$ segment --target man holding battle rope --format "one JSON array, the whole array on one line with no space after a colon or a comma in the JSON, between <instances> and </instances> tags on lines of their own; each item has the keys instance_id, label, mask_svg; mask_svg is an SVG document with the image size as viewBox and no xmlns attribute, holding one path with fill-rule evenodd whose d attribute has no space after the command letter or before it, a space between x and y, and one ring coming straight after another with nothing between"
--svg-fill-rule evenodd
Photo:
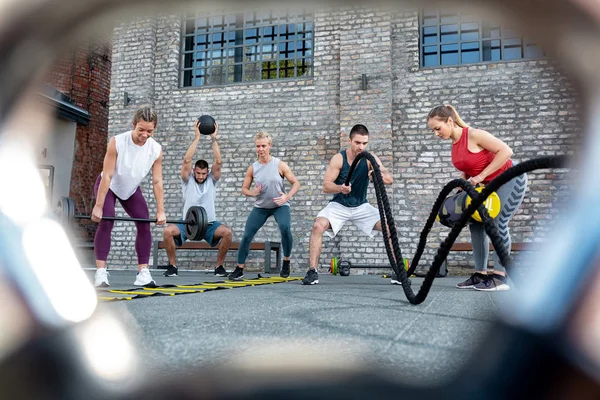
<instances>
[{"instance_id":1,"label":"man holding battle rope","mask_svg":"<svg viewBox=\"0 0 600 400\"><path fill-rule=\"evenodd\" d=\"M368 146L369 132L366 126L358 124L351 129L349 136L349 147L333 156L326 171L323 181L323 192L334 195L332 199L324 209L320 211L314 223L310 238L309 249L309 268L302 283L308 285L318 284L318 263L322 248L323 232L333 239L348 220L352 222L362 231L373 238L377 232L382 230L380 218L378 209L369 204L366 197L369 180L373 169L371 164L365 157L359 161L354 170L349 185L344 184L353 161ZM393 184L393 177L390 171L384 167L378 157L371 153L377 162L385 185Z\"/></svg>"}]
</instances>

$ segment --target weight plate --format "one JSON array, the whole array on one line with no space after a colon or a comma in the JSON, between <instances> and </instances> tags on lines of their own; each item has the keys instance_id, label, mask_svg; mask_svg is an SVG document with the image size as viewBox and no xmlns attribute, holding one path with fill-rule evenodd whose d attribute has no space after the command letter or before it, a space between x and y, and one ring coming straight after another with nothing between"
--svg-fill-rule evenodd
<instances>
[{"instance_id":1,"label":"weight plate","mask_svg":"<svg viewBox=\"0 0 600 400\"><path fill-rule=\"evenodd\" d=\"M203 207L197 206L191 206L186 214L185 222L193 222L186 224L186 235L190 240L195 241L201 241L204 237L206 231L207 223L207 216L206 212Z\"/></svg>"},{"instance_id":2,"label":"weight plate","mask_svg":"<svg viewBox=\"0 0 600 400\"><path fill-rule=\"evenodd\" d=\"M338 268L340 276L349 276L350 272L350 263L347 261L343 261L339 263Z\"/></svg>"},{"instance_id":3,"label":"weight plate","mask_svg":"<svg viewBox=\"0 0 600 400\"><path fill-rule=\"evenodd\" d=\"M199 213L197 207L193 207L195 206L189 208L186 214L185 222L187 223L185 227L186 231L186 235L189 240L196 240L195 237L197 237L200 228L198 224L199 220Z\"/></svg>"},{"instance_id":4,"label":"weight plate","mask_svg":"<svg viewBox=\"0 0 600 400\"><path fill-rule=\"evenodd\" d=\"M74 221L75 214L75 210L74 201L72 198L68 197L68 210L69 208L68 218L70 222L70 226L72 226L74 224L75 220Z\"/></svg>"},{"instance_id":5,"label":"weight plate","mask_svg":"<svg viewBox=\"0 0 600 400\"><path fill-rule=\"evenodd\" d=\"M73 200L69 197L62 196L58 208L60 224L66 229L70 229L74 221L74 204Z\"/></svg>"},{"instance_id":6,"label":"weight plate","mask_svg":"<svg viewBox=\"0 0 600 400\"><path fill-rule=\"evenodd\" d=\"M338 257L335 257L333 260L333 275L337 275L338 273L338 269L339 261Z\"/></svg>"}]
</instances>

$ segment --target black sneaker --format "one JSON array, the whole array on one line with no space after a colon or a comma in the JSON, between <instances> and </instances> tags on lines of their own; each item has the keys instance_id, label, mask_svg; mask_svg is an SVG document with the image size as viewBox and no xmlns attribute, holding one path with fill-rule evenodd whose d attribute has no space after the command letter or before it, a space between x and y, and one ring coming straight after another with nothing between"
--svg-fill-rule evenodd
<instances>
[{"instance_id":1,"label":"black sneaker","mask_svg":"<svg viewBox=\"0 0 600 400\"><path fill-rule=\"evenodd\" d=\"M169 264L167 268L167 271L163 274L165 277L169 277L178 276L178 268L170 264Z\"/></svg>"},{"instance_id":2,"label":"black sneaker","mask_svg":"<svg viewBox=\"0 0 600 400\"><path fill-rule=\"evenodd\" d=\"M302 281L303 286L304 285L312 285L317 284L319 283L318 279L318 275L317 271L313 269L309 269Z\"/></svg>"},{"instance_id":3,"label":"black sneaker","mask_svg":"<svg viewBox=\"0 0 600 400\"><path fill-rule=\"evenodd\" d=\"M290 276L290 260L283 260L283 263L282 268L280 273L280 277L287 278Z\"/></svg>"},{"instance_id":4,"label":"black sneaker","mask_svg":"<svg viewBox=\"0 0 600 400\"><path fill-rule=\"evenodd\" d=\"M236 281L241 281L244 275L244 270L238 266L235 269L229 276L229 280Z\"/></svg>"},{"instance_id":5,"label":"black sneaker","mask_svg":"<svg viewBox=\"0 0 600 400\"><path fill-rule=\"evenodd\" d=\"M221 265L216 268L215 267L214 274L216 276L223 277L227 277L228 275L228 274L224 268L223 265Z\"/></svg>"},{"instance_id":6,"label":"black sneaker","mask_svg":"<svg viewBox=\"0 0 600 400\"><path fill-rule=\"evenodd\" d=\"M486 274L482 274L478 272L473 274L466 280L457 284L457 288L462 289L472 289L472 288L488 279L488 277Z\"/></svg>"},{"instance_id":7,"label":"black sneaker","mask_svg":"<svg viewBox=\"0 0 600 400\"><path fill-rule=\"evenodd\" d=\"M510 286L507 283L507 278L504 276L498 274L488 275L488 279L484 280L473 287L473 289L480 291L506 291L510 290Z\"/></svg>"}]
</instances>

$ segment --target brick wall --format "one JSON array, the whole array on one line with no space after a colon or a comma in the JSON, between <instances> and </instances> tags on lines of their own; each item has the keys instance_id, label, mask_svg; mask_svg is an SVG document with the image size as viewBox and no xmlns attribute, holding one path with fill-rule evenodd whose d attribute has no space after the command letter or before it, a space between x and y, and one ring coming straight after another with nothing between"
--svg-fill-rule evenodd
<instances>
[{"instance_id":1,"label":"brick wall","mask_svg":"<svg viewBox=\"0 0 600 400\"><path fill-rule=\"evenodd\" d=\"M303 185L292 203L294 245L292 266L299 274L306 269L308 261L308 241L315 216L331 197L321 192L322 177L331 156L347 145L347 134L355 123L364 123L372 132L370 148L394 174L394 184L388 190L404 256L412 259L418 236L438 192L447 181L458 175L451 164L449 143L441 142L428 131L424 119L430 108L442 102L452 102L470 124L490 131L513 147L516 162L540 155L574 151L579 115L574 92L568 81L550 61L546 60L428 69L418 68L418 21L416 13L362 8L339 8L323 10L315 15L315 70L313 79L272 81L207 88L178 88L178 74L180 43L180 21L176 15L130 23L115 30L114 39L109 131L111 136L128 129L132 112L139 104L152 103L158 110L160 119L156 136L164 151L163 173L167 216L180 217L182 203L178 178L183 154L193 138L193 121L200 114L212 114L220 124L221 148L224 161L223 176L217 199L217 217L234 229L234 240L240 240L252 202L240 193L245 171L255 158L252 137L258 130L268 130L274 137L273 154L287 162ZM552 201L567 194L564 171L531 173L530 190L522 210L511 225L515 241L541 239L552 220ZM352 262L386 263L381 236L370 239L351 226L333 240L324 237L321 266L327 266L331 257L341 255ZM134 226L116 224L109 264L114 268L134 268ZM184 268L212 268L216 253L179 252L178 265ZM273 221L269 221L254 240L279 240L279 233ZM196 156L212 161L209 139L201 141ZM448 231L436 224L431 237L430 247L435 247ZM155 207L149 176L144 183L144 192L153 211ZM260 251L248 259L248 267L261 268ZM122 101L123 91L129 92L133 100L126 108ZM367 73L368 90L361 90L360 77ZM153 227L154 240L162 238L162 228ZM433 255L429 249L421 265L428 265ZM235 263L235 253L229 253L227 268ZM167 263L163 252L158 264ZM368 198L375 204L372 188Z\"/></svg>"},{"instance_id":2,"label":"brick wall","mask_svg":"<svg viewBox=\"0 0 600 400\"><path fill-rule=\"evenodd\" d=\"M74 199L77 213L91 214L93 204L93 188L97 175L101 172L108 134L108 101L111 84L111 42L107 39L100 44L89 44L73 49L71 53L60 57L47 77L45 82L70 97L76 106L88 111L90 115L89 125L85 126L81 124L77 125L74 154L75 154L71 175L70 197ZM93 240L96 224L86 221L79 221L78 228L75 233L78 240L88 241Z\"/></svg>"}]
</instances>

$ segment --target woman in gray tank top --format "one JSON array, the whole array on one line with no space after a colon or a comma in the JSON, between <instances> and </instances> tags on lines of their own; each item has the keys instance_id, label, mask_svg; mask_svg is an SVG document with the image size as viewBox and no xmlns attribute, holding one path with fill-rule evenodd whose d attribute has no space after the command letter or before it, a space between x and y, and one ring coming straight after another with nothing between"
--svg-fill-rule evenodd
<instances>
[{"instance_id":1,"label":"woman in gray tank top","mask_svg":"<svg viewBox=\"0 0 600 400\"><path fill-rule=\"evenodd\" d=\"M247 170L242 187L242 193L249 197L257 197L254 206L246 221L244 233L238 251L238 267L229 275L229 280L241 280L246 259L249 253L250 244L258 231L266 222L269 217L273 216L279 227L284 256L283 264L280 276L287 278L290 274L290 256L292 249L293 240L291 232L291 214L289 201L299 189L300 183L286 163L270 154L270 150L272 146L272 136L266 132L259 132L254 139L258 159ZM286 194L284 184L284 177L293 185L290 191ZM255 186L251 188L253 181Z\"/></svg>"}]
</instances>

